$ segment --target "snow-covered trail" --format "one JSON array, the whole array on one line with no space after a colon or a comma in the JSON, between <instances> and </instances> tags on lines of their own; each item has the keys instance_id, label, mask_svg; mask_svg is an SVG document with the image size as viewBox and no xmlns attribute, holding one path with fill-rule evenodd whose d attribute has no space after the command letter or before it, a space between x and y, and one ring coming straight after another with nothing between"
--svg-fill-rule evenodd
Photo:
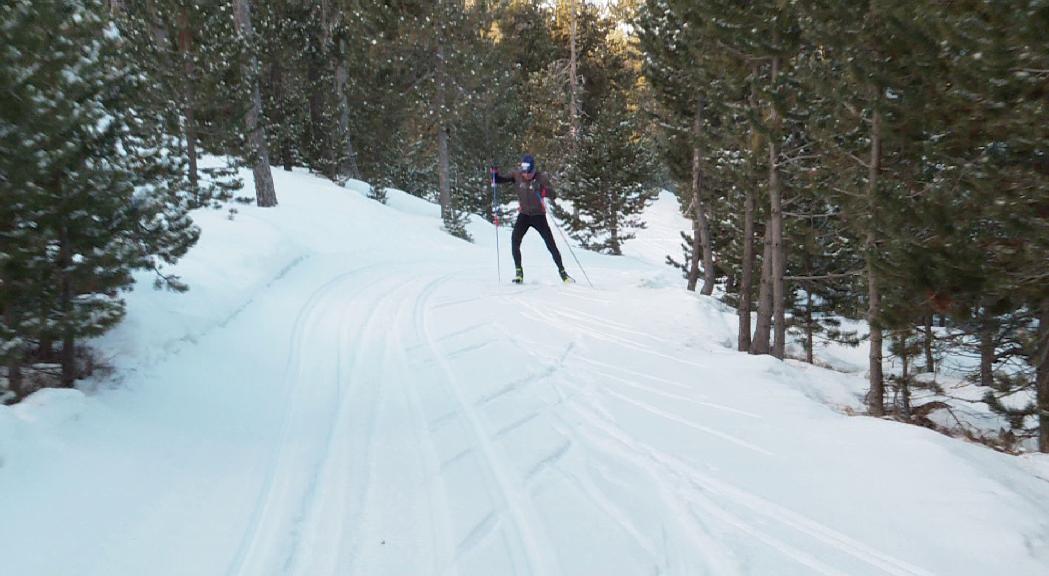
<instances>
[{"instance_id":1,"label":"snow-covered trail","mask_svg":"<svg viewBox=\"0 0 1049 576\"><path fill-rule=\"evenodd\" d=\"M299 415L293 402L288 424L312 429L316 454L305 462L278 461L230 573L237 574L780 574L919 575L933 572L767 497L770 484L785 482L802 491L795 500L819 499L819 485L798 477L796 454L825 449L820 428L785 437L775 411L811 410L804 394L781 393L769 403L760 390L730 390L696 383L758 381L768 365L746 372L716 359L716 349L705 350L708 362L697 361L692 347L677 345L642 324L611 319L619 308L644 311L645 299L575 287L532 285L518 288L491 286L481 271L415 263L396 273L388 265L335 278L314 308L326 311L304 329L296 363L314 367L294 377L293 387L330 382L330 393L313 401L330 408L327 419ZM739 483L717 472L724 468L749 470ZM851 466L863 466L864 455L840 458ZM879 463L867 464L871 478L877 478ZM889 508L893 497L873 497ZM298 485L280 475L301 475ZM682 455L681 443L695 446ZM847 433L836 442L850 444Z\"/></svg>"},{"instance_id":2,"label":"snow-covered trail","mask_svg":"<svg viewBox=\"0 0 1049 576\"><path fill-rule=\"evenodd\" d=\"M247 210L236 224L201 214L206 237L182 268L195 290L182 296L135 292L128 322L100 344L123 352L116 367L121 387L88 395L64 391L43 394L16 409L0 409L0 573L24 575L504 575L970 575L996 573L1006 561L1012 574L1044 574L1049 562L1049 483L1019 460L914 427L838 413L825 402L862 391L862 378L733 352L734 315L715 301L680 290L671 272L643 260L580 254L598 288L560 285L538 239L525 238L526 286L495 283L490 226L474 221L475 246L440 233L432 206L399 194L386 207L305 175L275 174L286 192L279 211ZM642 244L658 263L658 241ZM676 231L657 231L672 246Z\"/></svg>"},{"instance_id":3,"label":"snow-covered trail","mask_svg":"<svg viewBox=\"0 0 1049 576\"><path fill-rule=\"evenodd\" d=\"M601 317L612 301L584 288L541 286L495 288L467 299L459 297L481 281L467 270L442 271L417 264L409 267L385 266L340 273L319 287L298 313L287 375L288 409L260 495L228 574L647 574L740 574L749 572L740 557L757 556L775 560L777 573L918 575L930 572L864 545L831 528L724 481L638 437L611 410L626 410L629 421L652 417L674 435L695 433L734 459L773 459L777 456L748 435L744 423L760 423L762 415L697 394L680 371L704 368L693 360L666 353L665 339ZM659 373L593 359L586 349L617 349L633 358L644 354L668 365ZM713 413L694 420L666 405L662 399ZM486 309L486 315L460 314L462 307ZM722 541L727 533L741 540L738 547Z\"/></svg>"}]
</instances>

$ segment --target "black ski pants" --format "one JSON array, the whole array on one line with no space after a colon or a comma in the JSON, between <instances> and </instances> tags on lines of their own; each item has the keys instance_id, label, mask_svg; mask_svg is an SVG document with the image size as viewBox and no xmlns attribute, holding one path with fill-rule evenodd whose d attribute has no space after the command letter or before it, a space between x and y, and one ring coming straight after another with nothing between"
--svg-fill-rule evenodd
<instances>
[{"instance_id":1,"label":"black ski pants","mask_svg":"<svg viewBox=\"0 0 1049 576\"><path fill-rule=\"evenodd\" d=\"M564 269L561 255L557 247L545 214L531 215L521 213L518 216L512 232L512 253L516 268L522 268L520 246L523 238L530 227L535 228L542 237L559 270Z\"/></svg>"}]
</instances>

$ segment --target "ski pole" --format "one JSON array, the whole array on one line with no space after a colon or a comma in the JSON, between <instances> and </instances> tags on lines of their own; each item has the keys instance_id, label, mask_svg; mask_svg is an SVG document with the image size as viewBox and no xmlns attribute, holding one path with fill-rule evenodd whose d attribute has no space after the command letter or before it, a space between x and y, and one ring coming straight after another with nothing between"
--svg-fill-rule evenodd
<instances>
[{"instance_id":1,"label":"ski pole","mask_svg":"<svg viewBox=\"0 0 1049 576\"><path fill-rule=\"evenodd\" d=\"M500 221L498 212L497 193L496 170L493 166L490 170L492 193L492 209L493 219L495 226L495 232L497 259L497 279L501 285L501 257L499 243L499 233Z\"/></svg>"},{"instance_id":2,"label":"ski pole","mask_svg":"<svg viewBox=\"0 0 1049 576\"><path fill-rule=\"evenodd\" d=\"M590 287L594 287L592 283L580 262L566 236L554 216L549 210L545 198L537 193L546 213L550 213L550 218L554 223L562 238L565 245L569 250L574 260L587 281Z\"/></svg>"}]
</instances>

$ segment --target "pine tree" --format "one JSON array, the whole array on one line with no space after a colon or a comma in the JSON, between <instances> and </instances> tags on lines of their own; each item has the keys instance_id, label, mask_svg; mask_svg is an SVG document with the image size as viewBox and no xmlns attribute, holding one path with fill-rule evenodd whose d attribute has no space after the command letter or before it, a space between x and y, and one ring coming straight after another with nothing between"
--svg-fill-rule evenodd
<instances>
[{"instance_id":1,"label":"pine tree","mask_svg":"<svg viewBox=\"0 0 1049 576\"><path fill-rule=\"evenodd\" d=\"M268 39L259 45L259 56L262 68L260 82L264 109L273 128L266 133L272 162L287 171L298 165L308 165L309 155L304 144L308 127L308 112L306 64L309 29L311 15L308 3L297 0L279 0L259 4L256 16L257 32L259 37Z\"/></svg>"},{"instance_id":2,"label":"pine tree","mask_svg":"<svg viewBox=\"0 0 1049 576\"><path fill-rule=\"evenodd\" d=\"M398 3L369 1L359 3L354 9L355 33L351 37L349 52L357 57L350 68L346 94L351 108L356 112L349 117L350 125L348 132L352 134L358 169L363 179L372 183L373 189L381 191L394 185L410 192L420 191L421 183L414 179L410 166L416 159L411 150L412 142L407 126L413 112L409 110L410 97L418 70L410 68L404 61L406 45L394 41L401 37L402 27L407 25L401 13L404 8Z\"/></svg>"},{"instance_id":3,"label":"pine tree","mask_svg":"<svg viewBox=\"0 0 1049 576\"><path fill-rule=\"evenodd\" d=\"M682 141L672 148L676 153L679 145L691 148L690 175L687 181L691 196L684 200L689 209L684 212L694 221L686 261L691 262L687 267L688 290L695 290L700 270L699 263L702 258L704 279L702 294L712 294L715 278L709 221L707 215L709 201L705 199L704 177L707 173L705 152L709 152L711 144L705 119L709 112L711 79L709 62L702 62L703 57L711 55L710 46L702 42L705 38L696 22L685 22L686 15L674 12L666 1L649 2L636 21L642 45L646 53L646 75L655 86L660 103L677 119L692 119L690 126L670 125L669 130L678 132L676 140Z\"/></svg>"},{"instance_id":4,"label":"pine tree","mask_svg":"<svg viewBox=\"0 0 1049 576\"><path fill-rule=\"evenodd\" d=\"M107 21L106 5L96 0L53 0L46 2L17 2L0 8L5 25L0 32L10 64L3 72L12 74L2 119L4 173L13 177L2 182L3 198L17 198L3 214L5 235L22 241L22 248L3 257L3 284L33 297L20 306L4 299L5 361L17 371L34 341L42 354L49 354L50 342L61 341L62 385L71 385L78 376L77 341L101 333L121 318L125 309L118 293L132 284L131 270L144 267L160 271L163 262L174 262L196 241L197 231L188 218L187 205L192 193L185 170L186 156L175 152L176 141L158 130L159 121L134 108L142 89L143 75L120 57L121 38L116 26ZM183 289L177 278L160 276L161 281L176 289Z\"/></svg>"},{"instance_id":5,"label":"pine tree","mask_svg":"<svg viewBox=\"0 0 1049 576\"><path fill-rule=\"evenodd\" d=\"M637 115L629 109L623 93L612 93L606 100L604 107L590 125L584 127L579 144L578 163L569 170L562 187L571 190L572 211L561 210L560 215L571 234L586 248L618 255L622 253L622 244L635 236L633 230L645 227L638 215L656 198L656 190L653 184L656 160L650 144L641 135L636 121Z\"/></svg>"},{"instance_id":6,"label":"pine tree","mask_svg":"<svg viewBox=\"0 0 1049 576\"><path fill-rule=\"evenodd\" d=\"M208 146L215 152L231 151L239 144L227 135L241 133L244 102L231 87L237 85L238 65L243 56L241 47L235 40L234 25L230 8L226 3L196 3L185 0L128 0L114 16L125 40L124 56L150 79L137 103L137 109L158 111L159 130L182 134L178 146L186 149L188 178L193 190L192 206L218 205L219 201L228 200L243 185L236 179L233 167L200 167L201 146Z\"/></svg>"},{"instance_id":7,"label":"pine tree","mask_svg":"<svg viewBox=\"0 0 1049 576\"><path fill-rule=\"evenodd\" d=\"M883 294L889 287L880 274L893 263L883 258L891 236L886 234L886 213L894 207L900 208L901 188L907 180L905 172L912 170L911 155L905 148L911 140L906 130L915 129L921 116L921 88L913 85L931 62L926 40L912 6L884 6L871 2L841 2L829 0L808 5L803 20L807 36L823 58L822 75L811 86L823 91L832 112L817 115L810 134L819 141L818 150L827 160L823 165L840 179L834 203L844 206L844 221L864 243L867 319L870 329L869 382L868 408L873 415L884 414L884 382L882 362L883 330L888 327L883 308ZM904 49L910 49L913 58L905 57Z\"/></svg>"},{"instance_id":8,"label":"pine tree","mask_svg":"<svg viewBox=\"0 0 1049 576\"><path fill-rule=\"evenodd\" d=\"M511 153L517 155L520 98L511 87L516 72L507 61L512 56L511 43L503 44L501 14L513 13L510 7L491 8L485 3L466 5L455 2L422 3L405 2L366 4L361 13L366 22L367 36L374 39L362 70L380 81L354 93L353 101L363 109L354 123L362 137L357 140L363 173L381 186L394 185L439 202L446 229L464 237L463 221L467 213L486 213L491 205L487 185L487 168Z\"/></svg>"},{"instance_id":9,"label":"pine tree","mask_svg":"<svg viewBox=\"0 0 1049 576\"><path fill-rule=\"evenodd\" d=\"M1049 19L1049 9L1036 2L1024 2L1007 11L989 2L975 1L935 8L930 22L937 35L937 55L945 68L944 79L930 90L934 102L926 121L935 137L921 152L926 161L922 192L913 211L899 219L906 221L914 241L905 245L902 258L911 279L953 322L954 327L969 336L981 358L978 381L988 387L989 404L1015 419L1021 437L1035 430L1040 450L1049 451L1049 389L1046 382L1045 334L1047 234L1049 223L1047 149L1045 96L1049 49L1043 30ZM1024 411L1006 410L993 397L1032 391L1035 400ZM1024 370L1005 374L997 367L1020 362L1027 364Z\"/></svg>"}]
</instances>

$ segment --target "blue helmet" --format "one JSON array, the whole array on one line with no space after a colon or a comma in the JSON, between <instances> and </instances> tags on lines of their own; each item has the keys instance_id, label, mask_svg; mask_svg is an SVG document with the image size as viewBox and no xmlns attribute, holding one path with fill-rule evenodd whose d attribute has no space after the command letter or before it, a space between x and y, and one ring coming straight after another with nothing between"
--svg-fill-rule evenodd
<instances>
[{"instance_id":1,"label":"blue helmet","mask_svg":"<svg viewBox=\"0 0 1049 576\"><path fill-rule=\"evenodd\" d=\"M536 165L534 157L530 153L523 156L521 163L521 168L522 172L529 173L534 173L536 170Z\"/></svg>"}]
</instances>

